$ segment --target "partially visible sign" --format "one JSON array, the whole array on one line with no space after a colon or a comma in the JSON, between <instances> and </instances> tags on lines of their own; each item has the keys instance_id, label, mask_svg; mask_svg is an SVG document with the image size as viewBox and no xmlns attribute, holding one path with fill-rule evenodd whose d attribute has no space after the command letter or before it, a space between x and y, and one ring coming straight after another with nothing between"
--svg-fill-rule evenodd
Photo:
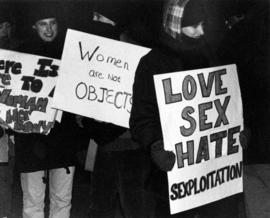
<instances>
[{"instance_id":1,"label":"partially visible sign","mask_svg":"<svg viewBox=\"0 0 270 218\"><path fill-rule=\"evenodd\" d=\"M52 127L56 116L57 110L51 108L52 100L58 74L60 61L55 59L22 53L0 49L0 114L1 124L18 132L33 133L48 133Z\"/></svg>"},{"instance_id":2,"label":"partially visible sign","mask_svg":"<svg viewBox=\"0 0 270 218\"><path fill-rule=\"evenodd\" d=\"M235 64L218 67L158 75L154 76L155 85L162 127L165 149L173 151L176 156L176 162L172 171L168 172L169 197L171 214L173 214L194 208L235 194L243 191L243 187L242 180L243 176L242 151L239 140L239 134L243 127L242 103L236 68Z\"/></svg>"},{"instance_id":3,"label":"partially visible sign","mask_svg":"<svg viewBox=\"0 0 270 218\"><path fill-rule=\"evenodd\" d=\"M63 54L61 62L61 73L58 80L55 93L53 106L56 108L99 120L113 123L120 126L129 127L129 120L132 103L132 86L134 81L134 77L137 66L141 57L150 51L150 49L118 41L85 33L73 30L68 30L65 42Z\"/></svg>"}]
</instances>

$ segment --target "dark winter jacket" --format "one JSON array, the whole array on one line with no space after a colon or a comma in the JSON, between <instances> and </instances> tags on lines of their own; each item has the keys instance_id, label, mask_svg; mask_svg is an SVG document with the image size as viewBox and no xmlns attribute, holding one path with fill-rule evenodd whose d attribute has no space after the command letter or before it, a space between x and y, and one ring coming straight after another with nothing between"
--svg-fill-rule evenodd
<instances>
[{"instance_id":1,"label":"dark winter jacket","mask_svg":"<svg viewBox=\"0 0 270 218\"><path fill-rule=\"evenodd\" d=\"M270 163L270 133L270 101L266 100L270 94L270 78L269 69L270 65L269 58L270 53L269 46L269 27L270 18L269 20L269 1L242 1L241 9L236 15L241 15L245 18L237 23L228 31L220 49L219 53L224 64L236 63L239 77L239 80L243 105L244 119L245 126L250 128L251 134L251 138L248 148L244 152L244 160L248 163Z\"/></svg>"},{"instance_id":2,"label":"dark winter jacket","mask_svg":"<svg viewBox=\"0 0 270 218\"><path fill-rule=\"evenodd\" d=\"M139 147L138 143L134 142L131 138L130 131L126 128L109 123L99 121L89 118L84 118L83 120L84 130L89 137L93 139L98 145L99 151L111 152L112 151L118 151L131 150L138 149Z\"/></svg>"},{"instance_id":3,"label":"dark winter jacket","mask_svg":"<svg viewBox=\"0 0 270 218\"><path fill-rule=\"evenodd\" d=\"M15 134L15 139L16 165L20 172L30 172L72 166L75 164L75 157L78 145L81 141L79 133L80 131L76 123L74 114L64 112L61 123L60 124L56 122L50 133L48 135L44 135L35 133L28 134L18 133ZM27 43L23 44L19 49L19 51L27 53L61 59L60 58L62 53L62 40L56 39L50 43L46 43L36 38Z\"/></svg>"},{"instance_id":4,"label":"dark winter jacket","mask_svg":"<svg viewBox=\"0 0 270 218\"><path fill-rule=\"evenodd\" d=\"M195 69L209 67L209 62L206 53L202 52L203 47L199 50L195 49L182 51L182 47L178 50L173 49L178 48L171 42L167 41L167 47L155 48L152 50L145 56L141 59L136 72L134 85L133 86L133 104L131 113L130 124L132 135L137 140L147 149L148 149L151 144L156 141L162 139L161 127L160 122L156 97L153 78L153 75Z\"/></svg>"},{"instance_id":5,"label":"dark winter jacket","mask_svg":"<svg viewBox=\"0 0 270 218\"><path fill-rule=\"evenodd\" d=\"M140 60L135 76L135 79L133 87L133 103L130 120L130 127L133 138L149 152L152 143L162 139L161 127L157 102L154 85L153 75L179 71L204 68L209 67L210 63L209 54L205 52L205 46L203 41L194 41L196 46L188 46L188 44L194 45L191 39L185 39L187 44L182 45L163 34L162 38L163 46L159 48L155 48ZM167 198L167 182L166 173L160 170L153 164L152 167L147 184L148 188L162 197Z\"/></svg>"}]
</instances>

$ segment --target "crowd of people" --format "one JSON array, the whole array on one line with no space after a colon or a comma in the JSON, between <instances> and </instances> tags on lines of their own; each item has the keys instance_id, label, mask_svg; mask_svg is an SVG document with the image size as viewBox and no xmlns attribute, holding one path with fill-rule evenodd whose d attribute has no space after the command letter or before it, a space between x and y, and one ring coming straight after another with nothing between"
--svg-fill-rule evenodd
<instances>
[{"instance_id":1,"label":"crowd of people","mask_svg":"<svg viewBox=\"0 0 270 218\"><path fill-rule=\"evenodd\" d=\"M114 8L106 1L93 4L83 1L75 15L71 12L76 2L62 3L58 1L38 2L27 2L0 3L0 48L59 59L62 53L67 27L113 39L148 47L153 49L141 59L137 68L133 88L133 103L130 120L130 129L93 119L64 112L61 123L56 122L50 133L46 135L35 133L25 134L2 128L0 134L0 218L12 217L11 202L13 173L15 169L19 172L23 198L22 218L44 218L46 186L49 186L49 218L66 218L70 217L73 184L78 152L87 148L90 138L98 144L94 167L89 184L91 188L89 208L85 208L91 218L106 217L114 217L118 200L124 217L137 218L152 217L228 218L239 217L239 205L243 205L244 194L235 195L207 205L181 213L170 215L166 174L175 164L175 153L164 149L163 139L153 79L153 74L162 74L170 72L190 70L235 63L237 64L244 111L244 129L240 135L241 146L249 148L244 150L244 160L246 164L255 162L270 163L269 104L268 97L270 80L268 64L269 51L268 47L269 29L269 6L267 1L255 1L233 0L228 1L202 0L169 0L165 1L125 1L125 7L121 7L121 13ZM64 16L70 13L75 20ZM69 6L63 14L65 4ZM19 8L21 13L15 13Z\"/></svg>"}]
</instances>

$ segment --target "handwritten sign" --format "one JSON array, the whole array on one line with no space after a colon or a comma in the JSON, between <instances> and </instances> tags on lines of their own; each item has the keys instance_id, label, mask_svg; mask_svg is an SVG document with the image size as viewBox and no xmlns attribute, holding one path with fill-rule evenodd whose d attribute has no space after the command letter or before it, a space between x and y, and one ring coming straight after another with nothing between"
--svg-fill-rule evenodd
<instances>
[{"instance_id":1,"label":"handwritten sign","mask_svg":"<svg viewBox=\"0 0 270 218\"><path fill-rule=\"evenodd\" d=\"M48 133L52 127L57 113L55 109L51 108L52 102L52 98L58 75L60 61L50 58L27 54L0 49L0 114L1 124L18 132L33 133Z\"/></svg>"},{"instance_id":2,"label":"handwritten sign","mask_svg":"<svg viewBox=\"0 0 270 218\"><path fill-rule=\"evenodd\" d=\"M162 128L165 149L173 151L176 156L176 162L172 171L168 172L168 177L170 209L172 214L187 210L193 208L242 192L242 178L243 174L242 165L242 149L239 143L239 134L242 129L243 123L241 96L238 81L236 65L227 65L218 67L159 75L155 75L154 78Z\"/></svg>"},{"instance_id":3,"label":"handwritten sign","mask_svg":"<svg viewBox=\"0 0 270 218\"><path fill-rule=\"evenodd\" d=\"M132 88L135 72L140 58L150 51L148 48L138 46L85 33L72 30L68 30L65 42L63 54L61 62L61 74L57 83L54 99L53 107L63 110L104 121L113 123L120 126L129 127L129 119L132 103Z\"/></svg>"}]
</instances>

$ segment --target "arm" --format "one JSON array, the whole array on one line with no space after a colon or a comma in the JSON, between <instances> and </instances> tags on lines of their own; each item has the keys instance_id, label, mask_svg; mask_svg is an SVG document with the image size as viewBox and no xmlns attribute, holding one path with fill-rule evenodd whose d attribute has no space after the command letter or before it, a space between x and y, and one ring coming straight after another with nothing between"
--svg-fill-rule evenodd
<instances>
[{"instance_id":1,"label":"arm","mask_svg":"<svg viewBox=\"0 0 270 218\"><path fill-rule=\"evenodd\" d=\"M155 69L149 60L143 57L140 62L135 75L135 80L133 86L133 102L130 119L130 127L132 136L134 140L139 142L145 149L149 150L150 145L154 142L162 139L162 135L158 109L155 91L154 86L153 76Z\"/></svg>"},{"instance_id":2,"label":"arm","mask_svg":"<svg viewBox=\"0 0 270 218\"><path fill-rule=\"evenodd\" d=\"M169 171L173 168L175 161L175 156L173 152L164 150L164 146L158 108L153 79L153 74L160 72L160 68L154 68L152 64L143 58L137 69L135 80L133 88L133 104L131 113L130 124L131 132L134 139L138 141L145 149L149 151L151 158L158 168L163 171ZM158 66L158 64L154 66Z\"/></svg>"}]
</instances>

